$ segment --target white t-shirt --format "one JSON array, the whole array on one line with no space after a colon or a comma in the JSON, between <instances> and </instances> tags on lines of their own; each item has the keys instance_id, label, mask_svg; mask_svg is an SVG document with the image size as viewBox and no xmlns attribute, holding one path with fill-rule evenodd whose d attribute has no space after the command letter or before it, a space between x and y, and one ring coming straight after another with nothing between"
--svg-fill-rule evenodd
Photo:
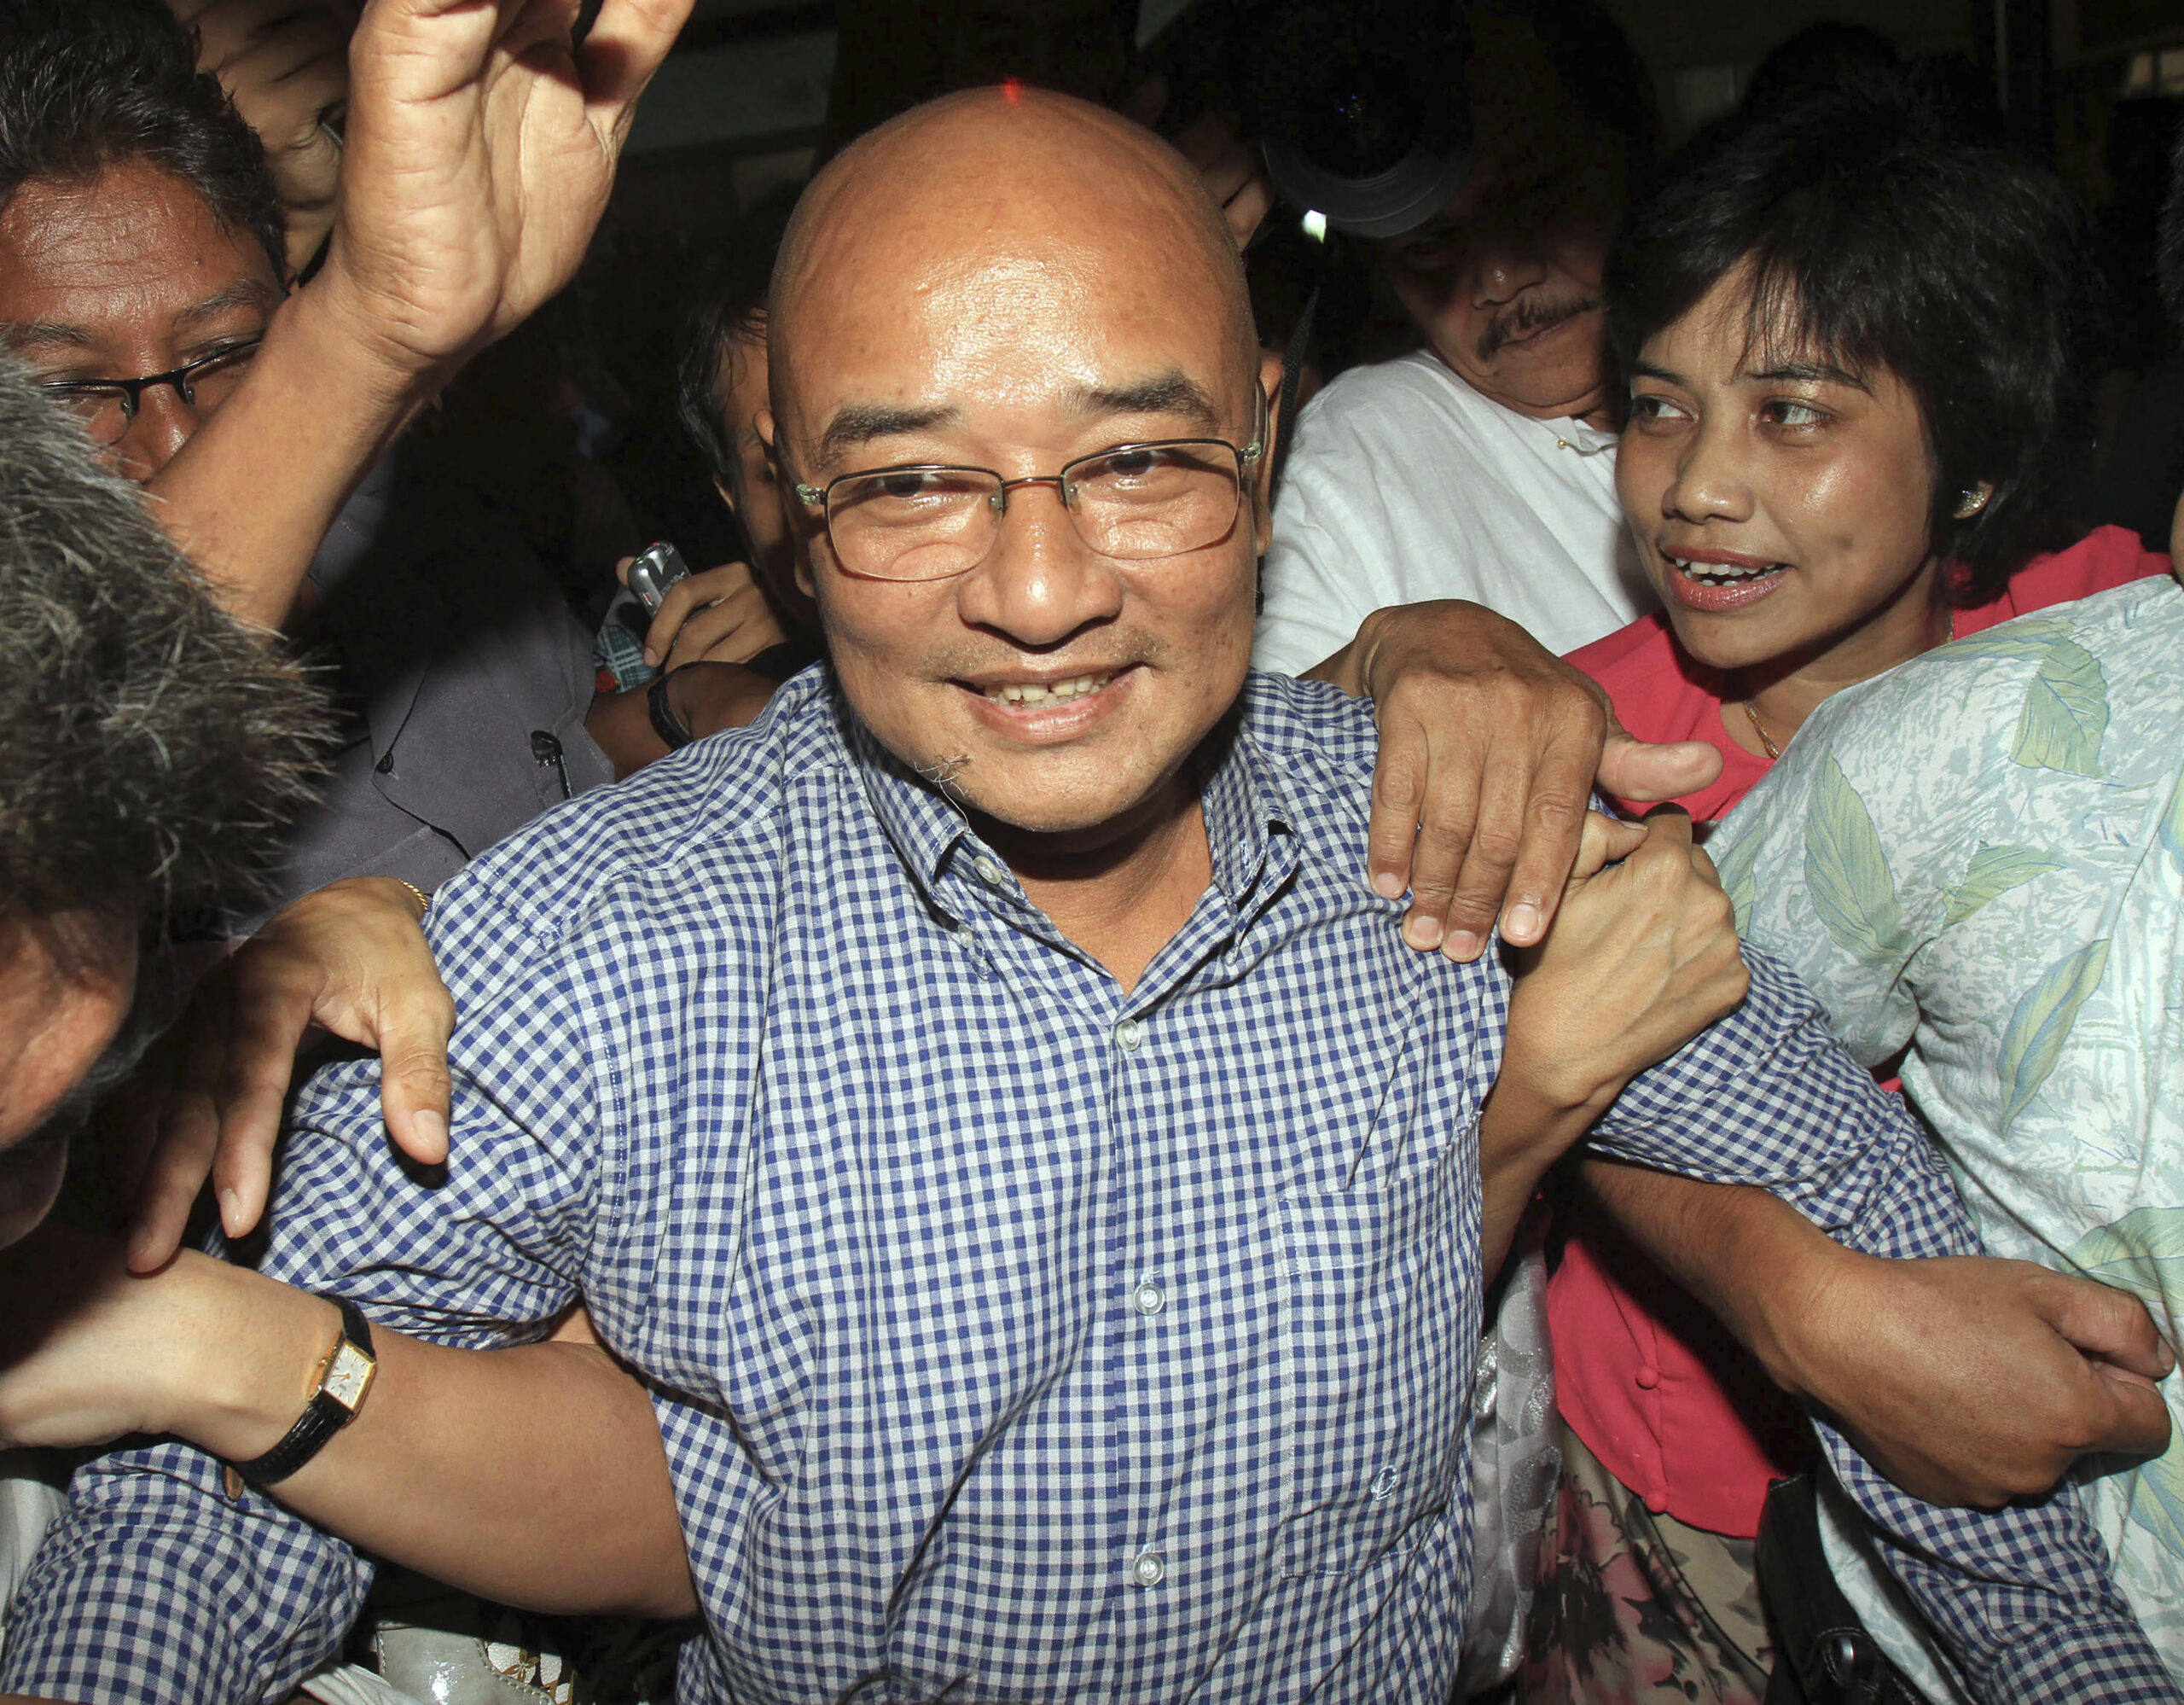
<instances>
[{"instance_id":1,"label":"white t-shirt","mask_svg":"<svg viewBox=\"0 0 2184 1705\"><path fill-rule=\"evenodd\" d=\"M1560 655L1617 630L1656 606L1613 492L1615 436L1571 418L1544 422L1488 400L1426 351L1341 374L1301 411L1263 568L1264 605L1257 628L1254 661L1261 668L1292 674L1312 666L1350 643L1365 617L1379 608L1450 596L1472 600L1521 623L1548 649Z\"/></svg>"}]
</instances>

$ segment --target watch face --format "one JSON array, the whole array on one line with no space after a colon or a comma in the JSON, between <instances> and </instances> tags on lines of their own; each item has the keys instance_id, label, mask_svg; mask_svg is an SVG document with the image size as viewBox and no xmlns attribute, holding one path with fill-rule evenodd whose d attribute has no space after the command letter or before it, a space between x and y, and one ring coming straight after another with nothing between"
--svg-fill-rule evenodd
<instances>
[{"instance_id":1,"label":"watch face","mask_svg":"<svg viewBox=\"0 0 2184 1705\"><path fill-rule=\"evenodd\" d=\"M354 1416L362 1403L376 1372L375 1360L354 1344L345 1341L327 1371L321 1390Z\"/></svg>"}]
</instances>

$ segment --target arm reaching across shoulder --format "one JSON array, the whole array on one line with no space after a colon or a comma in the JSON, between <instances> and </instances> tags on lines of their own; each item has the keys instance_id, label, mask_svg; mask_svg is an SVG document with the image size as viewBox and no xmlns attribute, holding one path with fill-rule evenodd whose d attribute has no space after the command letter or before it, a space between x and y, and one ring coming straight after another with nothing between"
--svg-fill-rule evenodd
<instances>
[{"instance_id":1,"label":"arm reaching across shoulder","mask_svg":"<svg viewBox=\"0 0 2184 1705\"><path fill-rule=\"evenodd\" d=\"M1728 904L1705 854L1692 846L1690 818L1676 807L1661 807L1641 827L1588 812L1577 863L1543 945L1519 953L1502 1065L1480 1127L1485 1270L1496 1271L1540 1178L1612 1104L1632 1076L1665 1058L1742 1000L1749 983Z\"/></svg>"},{"instance_id":2,"label":"arm reaching across shoulder","mask_svg":"<svg viewBox=\"0 0 2184 1705\"><path fill-rule=\"evenodd\" d=\"M137 1190L128 1257L132 1271L148 1274L174 1256L198 1192L211 1175L226 1235L238 1238L254 1228L264 1209L285 1103L307 1033L314 1025L381 1056L380 1104L387 1134L404 1154L423 1166L446 1160L450 1093L446 1054L456 1014L424 936L413 891L390 878L364 877L334 882L291 902L200 986L167 1050L176 1074L167 1085L146 1085L143 1112L156 1131Z\"/></svg>"},{"instance_id":3,"label":"arm reaching across shoulder","mask_svg":"<svg viewBox=\"0 0 2184 1705\"><path fill-rule=\"evenodd\" d=\"M1539 942L1552 919L1577 857L1587 802L1595 783L1622 799L1664 800L1697 791L1719 773L1720 753L1701 742L1653 747L1623 731L1598 684L1548 652L1518 625L1475 603L1450 599L1374 612L1350 643L1306 673L1374 701L1381 736L1369 829L1368 870L1375 889L1390 899L1411 890L1404 940L1465 961L1478 957L1499 913L1504 938L1519 947Z\"/></svg>"},{"instance_id":4,"label":"arm reaching across shoulder","mask_svg":"<svg viewBox=\"0 0 2184 1705\"><path fill-rule=\"evenodd\" d=\"M580 47L573 42L578 0L371 0L349 47L350 93L338 212L325 266L277 312L247 378L148 486L163 524L237 616L270 627L282 621L320 539L366 469L468 356L508 332L568 282L602 212L637 97L670 47L692 0L606 0Z\"/></svg>"},{"instance_id":5,"label":"arm reaching across shoulder","mask_svg":"<svg viewBox=\"0 0 2184 1705\"><path fill-rule=\"evenodd\" d=\"M1583 1181L1621 1231L1702 1301L1757 1356L1777 1383L1831 1418L1896 1485L1931 1503L1989 1507L2048 1493L2079 1456L2093 1451L2158 1454L2169 1442L2169 1412L2154 1384L2175 1365L2142 1305L2129 1295L2029 1263L1972 1256L1888 1261L1843 1248L1767 1191L1705 1184L1623 1165L1591 1161Z\"/></svg>"}]
</instances>

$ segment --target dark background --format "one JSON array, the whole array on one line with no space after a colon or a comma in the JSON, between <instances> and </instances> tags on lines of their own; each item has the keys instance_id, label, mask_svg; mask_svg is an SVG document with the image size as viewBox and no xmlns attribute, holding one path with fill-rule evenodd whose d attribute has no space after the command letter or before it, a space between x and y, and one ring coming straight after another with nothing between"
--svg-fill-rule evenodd
<instances>
[{"instance_id":1,"label":"dark background","mask_svg":"<svg viewBox=\"0 0 2184 1705\"><path fill-rule=\"evenodd\" d=\"M576 517L572 525L675 534L706 561L733 546L704 499L706 480L671 421L673 307L753 204L799 183L830 147L921 97L1007 75L1119 102L1162 65L1208 12L1252 0L700 0L694 16L641 107L609 212L578 283L502 352L498 372L470 376L458 390L554 382L572 387L618 427L612 462L634 519ZM1647 67L1668 145L1736 104L1767 52L1811 23L1834 20L1881 31L1902 53L1994 102L2009 129L2049 155L2094 214L2114 308L2103 393L2104 444L2128 428L2127 403L2138 376L2173 352L2152 282L2152 228L2167 177L2166 153L2184 102L2184 0L1604 0ZM1286 338L1296 304L1275 249L1293 237L1294 213L1279 209L1254 257L1255 288L1269 340ZM1383 352L1361 327L1368 305L1350 304L1350 324L1321 325L1315 359L1331 372L1347 358ZM1191 114L1171 110L1162 125L1171 131Z\"/></svg>"}]
</instances>

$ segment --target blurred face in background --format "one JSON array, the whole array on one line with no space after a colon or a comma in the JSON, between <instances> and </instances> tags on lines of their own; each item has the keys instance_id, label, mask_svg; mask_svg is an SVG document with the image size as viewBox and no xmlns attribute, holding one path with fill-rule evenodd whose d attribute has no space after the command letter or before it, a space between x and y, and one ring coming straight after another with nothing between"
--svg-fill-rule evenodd
<instances>
[{"instance_id":1,"label":"blurred face in background","mask_svg":"<svg viewBox=\"0 0 2184 1705\"><path fill-rule=\"evenodd\" d=\"M1378 246L1394 294L1440 359L1480 393L1519 413L1543 419L1612 412L1617 399L1600 289L1607 247L1627 199L1627 144L1579 108L1534 30L1523 20L1480 8L1472 14L1472 52L1467 73L1474 129L1475 165L1466 184L1425 227Z\"/></svg>"},{"instance_id":2,"label":"blurred face in background","mask_svg":"<svg viewBox=\"0 0 2184 1705\"><path fill-rule=\"evenodd\" d=\"M137 957L134 922L103 912L74 911L48 916L11 915L0 918L0 1247L20 1239L44 1216L60 1187L72 1135L84 1108L75 1092L113 1041L129 1010L134 991Z\"/></svg>"},{"instance_id":3,"label":"blurred face in background","mask_svg":"<svg viewBox=\"0 0 2184 1705\"><path fill-rule=\"evenodd\" d=\"M764 319L752 329L733 335L723 352L715 390L719 406L722 436L733 457L729 474L717 489L738 519L752 553L751 569L780 612L813 633L819 628L817 606L796 580L796 538L784 507L779 481L756 422L768 407L770 375Z\"/></svg>"},{"instance_id":4,"label":"blurred face in background","mask_svg":"<svg viewBox=\"0 0 2184 1705\"><path fill-rule=\"evenodd\" d=\"M223 230L205 199L183 180L141 161L124 160L84 183L35 179L20 186L0 214L0 337L41 384L78 384L164 373L213 358L193 379L191 402L169 385L144 388L136 414L99 452L107 468L131 480L147 480L164 467L239 381L254 340L262 337L283 293L268 255L249 231ZM108 434L95 404L79 396L70 399L97 439Z\"/></svg>"}]
</instances>

